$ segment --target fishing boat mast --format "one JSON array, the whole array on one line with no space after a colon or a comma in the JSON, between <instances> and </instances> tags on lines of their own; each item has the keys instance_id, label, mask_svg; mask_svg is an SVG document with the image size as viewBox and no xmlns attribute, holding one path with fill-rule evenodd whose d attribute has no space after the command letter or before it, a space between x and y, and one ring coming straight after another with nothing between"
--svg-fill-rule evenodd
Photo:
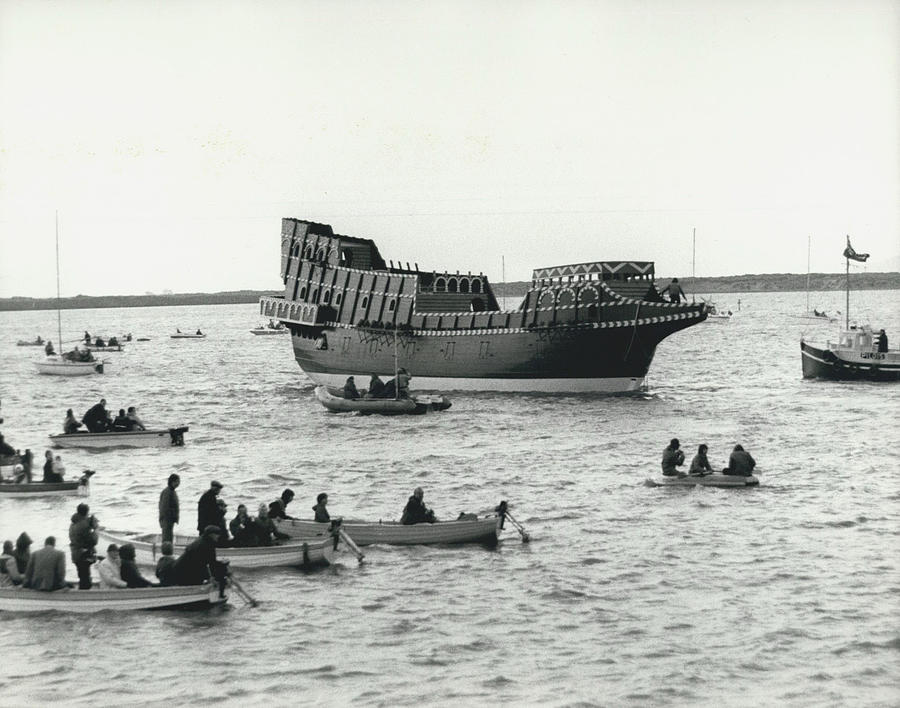
<instances>
[{"instance_id":1,"label":"fishing boat mast","mask_svg":"<svg viewBox=\"0 0 900 708\"><path fill-rule=\"evenodd\" d=\"M846 271L845 284L846 294L845 313L846 311L845 320L845 330L849 330L849 298L850 294L849 281L849 257L845 250L845 263ZM849 235L848 237L848 246L849 244Z\"/></svg>"}]
</instances>

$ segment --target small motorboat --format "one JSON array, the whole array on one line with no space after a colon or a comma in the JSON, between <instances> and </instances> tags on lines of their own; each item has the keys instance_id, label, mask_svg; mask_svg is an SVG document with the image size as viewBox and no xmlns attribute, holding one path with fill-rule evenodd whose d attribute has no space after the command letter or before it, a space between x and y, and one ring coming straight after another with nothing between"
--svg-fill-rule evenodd
<instances>
[{"instance_id":1,"label":"small motorboat","mask_svg":"<svg viewBox=\"0 0 900 708\"><path fill-rule=\"evenodd\" d=\"M187 333L177 332L170 335L170 338L177 339L202 339L208 336L204 333Z\"/></svg>"},{"instance_id":2,"label":"small motorboat","mask_svg":"<svg viewBox=\"0 0 900 708\"><path fill-rule=\"evenodd\" d=\"M47 342L39 337L34 341L17 340L17 346L44 346Z\"/></svg>"},{"instance_id":3,"label":"small motorboat","mask_svg":"<svg viewBox=\"0 0 900 708\"><path fill-rule=\"evenodd\" d=\"M86 469L79 480L56 483L48 483L37 481L29 483L17 483L5 480L0 483L0 498L22 498L56 496L68 496L72 495L83 496L88 496L90 492L90 478L95 472Z\"/></svg>"},{"instance_id":4,"label":"small motorboat","mask_svg":"<svg viewBox=\"0 0 900 708\"><path fill-rule=\"evenodd\" d=\"M0 611L15 612L31 612L52 611L86 613L111 610L122 611L199 607L227 603L227 595L221 597L217 583L206 583L201 585L183 586L157 586L142 588L103 589L96 587L89 590L66 589L50 592L14 587L0 588Z\"/></svg>"},{"instance_id":5,"label":"small motorboat","mask_svg":"<svg viewBox=\"0 0 900 708\"><path fill-rule=\"evenodd\" d=\"M388 415L423 414L432 411L442 411L450 408L452 404L448 398L440 394L434 395L418 395L400 399L386 398L368 398L348 399L343 397L343 389L321 385L316 387L315 392L316 399L331 412L355 412L365 415L371 414Z\"/></svg>"},{"instance_id":6,"label":"small motorboat","mask_svg":"<svg viewBox=\"0 0 900 708\"><path fill-rule=\"evenodd\" d=\"M252 568L294 566L310 567L317 565L329 565L340 541L340 535L336 532L329 535L318 536L313 538L296 538L277 545L267 546L235 547L222 547L216 549L217 560L229 562L232 568ZM112 530L101 527L97 531L102 543L131 544L135 547L137 563L147 565L155 565L161 553L161 533L138 533ZM179 556L196 537L175 534L173 544L174 555Z\"/></svg>"},{"instance_id":7,"label":"small motorboat","mask_svg":"<svg viewBox=\"0 0 900 708\"><path fill-rule=\"evenodd\" d=\"M802 373L804 379L857 380L883 382L900 381L900 350L896 349L882 351L879 345L879 334L868 325L849 324L840 332L838 341L828 341L824 343L813 343L801 337Z\"/></svg>"},{"instance_id":8,"label":"small motorboat","mask_svg":"<svg viewBox=\"0 0 900 708\"><path fill-rule=\"evenodd\" d=\"M405 545L479 543L491 544L496 543L503 528L503 518L500 514L481 518L441 521L408 525L395 521L381 521L371 522L342 519L342 530L359 546L376 544ZM329 534L330 524L294 519L275 520L280 531L294 537L312 537Z\"/></svg>"},{"instance_id":9,"label":"small motorboat","mask_svg":"<svg viewBox=\"0 0 900 708\"><path fill-rule=\"evenodd\" d=\"M88 448L99 449L123 447L135 448L140 447L171 447L184 445L184 434L189 430L188 426L179 426L166 429L154 430L113 431L98 433L84 432L50 435L49 438L52 444L58 447L73 448Z\"/></svg>"},{"instance_id":10,"label":"small motorboat","mask_svg":"<svg viewBox=\"0 0 900 708\"><path fill-rule=\"evenodd\" d=\"M271 321L267 324L261 324L249 331L255 335L272 335L285 334L289 332L289 329L280 323L276 324Z\"/></svg>"},{"instance_id":11,"label":"small motorboat","mask_svg":"<svg viewBox=\"0 0 900 708\"><path fill-rule=\"evenodd\" d=\"M100 360L88 361L73 361L57 355L45 357L46 359L34 362L37 369L40 374L61 376L81 376L104 373L106 362Z\"/></svg>"},{"instance_id":12,"label":"small motorboat","mask_svg":"<svg viewBox=\"0 0 900 708\"><path fill-rule=\"evenodd\" d=\"M687 487L704 486L724 488L733 488L754 487L759 485L759 479L755 476L730 475L718 474L701 475L658 476L646 480L646 486L655 487Z\"/></svg>"}]
</instances>

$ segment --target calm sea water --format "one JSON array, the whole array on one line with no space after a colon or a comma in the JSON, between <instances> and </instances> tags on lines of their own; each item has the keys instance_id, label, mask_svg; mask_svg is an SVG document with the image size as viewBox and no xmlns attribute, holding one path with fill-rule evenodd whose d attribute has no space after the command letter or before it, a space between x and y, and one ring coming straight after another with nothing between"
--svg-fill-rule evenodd
<instances>
[{"instance_id":1,"label":"calm sea water","mask_svg":"<svg viewBox=\"0 0 900 708\"><path fill-rule=\"evenodd\" d=\"M234 596L229 607L191 613L0 616L0 704L228 704L417 705L893 705L900 703L900 386L801 380L800 331L827 337L838 327L791 318L805 308L805 293L718 296L719 304L736 312L731 322L707 322L667 339L658 349L647 394L624 398L456 393L447 413L396 419L330 415L313 400L312 386L293 361L288 337L254 337L247 330L259 322L254 305L64 311L64 338L75 339L84 331L152 337L111 355L108 374L72 380L38 376L31 363L39 351L14 346L17 338L56 337L55 312L0 313L3 431L14 446L42 453L69 406L81 413L103 396L113 410L135 404L150 425L188 424L191 428L182 449L92 452L61 450L70 476L85 467L96 470L89 503L103 524L155 531L157 498L170 472L180 473L183 529L194 528L196 500L214 478L222 481L229 509L271 501L288 485L298 492L291 513L306 516L320 491L328 491L332 515L397 519L408 495L419 485L440 518L490 510L503 498L534 538L525 545L510 528L498 548L369 547L363 566L346 553L329 569L243 571L237 577L261 605L253 609ZM738 441L760 462L762 487L748 490L648 488L664 445L675 435L690 453L703 441L718 466ZM0 537L57 535L63 548L77 498L0 501ZM896 291L855 293L853 309L900 339L900 307ZM206 341L170 340L168 333L199 327L210 334ZM814 306L843 310L843 293L815 294Z\"/></svg>"}]
</instances>

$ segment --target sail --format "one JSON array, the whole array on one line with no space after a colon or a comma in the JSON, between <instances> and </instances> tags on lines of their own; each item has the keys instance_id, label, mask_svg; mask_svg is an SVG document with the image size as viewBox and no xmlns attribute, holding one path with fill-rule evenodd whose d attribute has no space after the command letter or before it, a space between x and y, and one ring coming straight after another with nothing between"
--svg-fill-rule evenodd
<instances>
[{"instance_id":1,"label":"sail","mask_svg":"<svg viewBox=\"0 0 900 708\"><path fill-rule=\"evenodd\" d=\"M850 242L849 236L847 236L847 246L843 252L844 257L855 261L864 262L869 258L870 254L866 253L857 253L853 248Z\"/></svg>"}]
</instances>

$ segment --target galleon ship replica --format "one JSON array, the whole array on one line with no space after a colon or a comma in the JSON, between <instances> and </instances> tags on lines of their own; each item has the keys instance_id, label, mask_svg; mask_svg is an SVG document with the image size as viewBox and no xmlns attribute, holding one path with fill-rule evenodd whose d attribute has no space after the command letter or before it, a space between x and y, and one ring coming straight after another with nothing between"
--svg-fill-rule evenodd
<instances>
[{"instance_id":1,"label":"galleon ship replica","mask_svg":"<svg viewBox=\"0 0 900 708\"><path fill-rule=\"evenodd\" d=\"M705 304L667 303L655 286L653 262L595 262L536 269L524 299L514 311L501 309L485 274L422 271L416 266L386 263L372 240L335 234L329 225L288 218L282 219L281 272L284 296L260 298L260 314L282 322L290 329L295 358L302 369L315 383L341 387L349 375L391 376L398 365L410 370L416 389L623 393L641 389L659 342L673 333L704 321L707 315Z\"/></svg>"}]
</instances>

